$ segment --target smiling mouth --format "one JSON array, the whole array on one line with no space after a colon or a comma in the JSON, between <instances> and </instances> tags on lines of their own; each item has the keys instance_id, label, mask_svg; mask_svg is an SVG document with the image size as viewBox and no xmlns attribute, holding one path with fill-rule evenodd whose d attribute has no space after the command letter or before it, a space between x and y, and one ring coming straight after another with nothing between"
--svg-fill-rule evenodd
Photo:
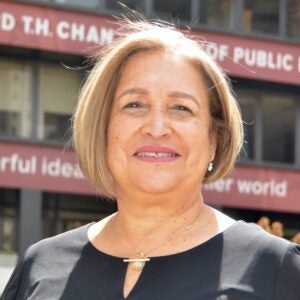
<instances>
[{"instance_id":1,"label":"smiling mouth","mask_svg":"<svg viewBox=\"0 0 300 300\"><path fill-rule=\"evenodd\" d=\"M135 153L134 156L137 159L143 162L150 163L155 163L153 164L162 163L170 163L176 161L180 156L179 154L172 152L165 152L147 151L142 151Z\"/></svg>"},{"instance_id":2,"label":"smiling mouth","mask_svg":"<svg viewBox=\"0 0 300 300\"><path fill-rule=\"evenodd\" d=\"M139 152L135 154L135 156L140 157L158 158L167 158L180 156L178 154L174 153L157 152Z\"/></svg>"}]
</instances>

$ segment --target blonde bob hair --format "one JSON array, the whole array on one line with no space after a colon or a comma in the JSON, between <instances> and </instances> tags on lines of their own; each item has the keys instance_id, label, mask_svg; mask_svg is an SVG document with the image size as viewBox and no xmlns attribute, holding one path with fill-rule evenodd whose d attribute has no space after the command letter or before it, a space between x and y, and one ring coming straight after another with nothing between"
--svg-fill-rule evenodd
<instances>
[{"instance_id":1,"label":"blonde bob hair","mask_svg":"<svg viewBox=\"0 0 300 300\"><path fill-rule=\"evenodd\" d=\"M91 182L100 194L111 198L115 198L114 187L114 181L110 173L107 163L107 131L114 95L122 69L128 58L138 52L151 50L168 51L180 56L199 70L206 84L209 98L211 119L211 129L216 138L216 151L213 163L214 167L212 171L206 173L203 182L208 183L216 180L228 174L233 167L243 141L243 129L240 111L226 76L218 66L205 52L201 43L189 37L182 32L169 25L144 21L123 21L118 32L118 38L111 44L103 48L95 58L94 66L81 90L78 103L73 118L73 139L74 145L82 172Z\"/></svg>"}]
</instances>

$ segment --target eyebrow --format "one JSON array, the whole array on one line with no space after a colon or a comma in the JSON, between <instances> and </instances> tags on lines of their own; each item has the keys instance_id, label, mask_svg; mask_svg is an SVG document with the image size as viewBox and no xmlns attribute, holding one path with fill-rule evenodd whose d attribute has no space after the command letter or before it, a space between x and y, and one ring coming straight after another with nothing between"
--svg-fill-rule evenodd
<instances>
[{"instance_id":1,"label":"eyebrow","mask_svg":"<svg viewBox=\"0 0 300 300\"><path fill-rule=\"evenodd\" d=\"M200 106L199 102L193 95L183 92L175 91L168 94L168 96L172 98L180 98L192 100L199 108ZM123 97L127 95L134 94L147 95L149 94L147 90L142 88L131 88L126 90L119 95L116 100L118 100Z\"/></svg>"},{"instance_id":2,"label":"eyebrow","mask_svg":"<svg viewBox=\"0 0 300 300\"><path fill-rule=\"evenodd\" d=\"M175 91L168 94L169 97L178 98L188 99L193 101L199 108L200 105L198 100L197 102L197 100L193 95L183 92Z\"/></svg>"},{"instance_id":3,"label":"eyebrow","mask_svg":"<svg viewBox=\"0 0 300 300\"><path fill-rule=\"evenodd\" d=\"M146 90L142 88L132 88L128 89L123 92L118 96L116 100L118 100L123 97L127 95L134 94L146 95L148 94L147 90Z\"/></svg>"}]
</instances>

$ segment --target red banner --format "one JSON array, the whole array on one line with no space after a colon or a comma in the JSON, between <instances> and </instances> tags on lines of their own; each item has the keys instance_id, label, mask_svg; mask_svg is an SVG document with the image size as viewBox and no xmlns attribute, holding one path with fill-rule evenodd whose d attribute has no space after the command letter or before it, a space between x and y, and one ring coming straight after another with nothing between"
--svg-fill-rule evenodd
<instances>
[{"instance_id":1,"label":"red banner","mask_svg":"<svg viewBox=\"0 0 300 300\"><path fill-rule=\"evenodd\" d=\"M11 188L21 188L36 189L46 191L80 194L96 194L82 174L78 164L76 162L74 152L69 150L65 150L59 147L40 146L36 145L28 144L0 143L0 186Z\"/></svg>"},{"instance_id":2,"label":"red banner","mask_svg":"<svg viewBox=\"0 0 300 300\"><path fill-rule=\"evenodd\" d=\"M257 209L287 212L300 213L300 189L299 185L300 179L300 171L290 171L282 169L243 166L238 165L230 176L210 184L205 185L203 189L206 201L215 205L253 209Z\"/></svg>"},{"instance_id":3,"label":"red banner","mask_svg":"<svg viewBox=\"0 0 300 300\"><path fill-rule=\"evenodd\" d=\"M25 47L29 48L80 55L84 56L96 51L97 47L104 43L110 43L114 38L114 32L117 27L116 22L113 18L92 14L86 14L24 4L10 3L0 1L0 43L8 45Z\"/></svg>"},{"instance_id":4,"label":"red banner","mask_svg":"<svg viewBox=\"0 0 300 300\"><path fill-rule=\"evenodd\" d=\"M11 188L24 188L66 193L95 194L89 183L84 178L75 159L74 152L57 147L44 146L29 144L7 143L0 143L0 186ZM221 179L214 183L206 185L203 189L206 202L213 205L254 209L269 210L287 212L300 213L300 190L299 186L300 178L300 172L269 168L247 167L238 165L231 175L225 179Z\"/></svg>"},{"instance_id":5,"label":"red banner","mask_svg":"<svg viewBox=\"0 0 300 300\"><path fill-rule=\"evenodd\" d=\"M101 44L110 42L115 38L116 20L106 16L61 10L45 7L5 2L0 0L0 44L32 48L50 51L82 55L93 54ZM208 42L205 47L206 52L212 56L224 69L229 75L234 76L299 85L300 81L300 46L251 38L247 38L231 35L193 30L192 35Z\"/></svg>"}]
</instances>

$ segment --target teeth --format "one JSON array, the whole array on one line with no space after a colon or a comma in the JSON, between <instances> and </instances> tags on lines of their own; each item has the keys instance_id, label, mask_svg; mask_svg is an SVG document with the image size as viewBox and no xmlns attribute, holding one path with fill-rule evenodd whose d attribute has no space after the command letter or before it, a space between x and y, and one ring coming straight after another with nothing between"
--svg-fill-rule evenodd
<instances>
[{"instance_id":1,"label":"teeth","mask_svg":"<svg viewBox=\"0 0 300 300\"><path fill-rule=\"evenodd\" d=\"M137 156L140 157L149 157L162 158L169 157L173 157L176 155L173 153L166 153L150 152L141 152L137 153Z\"/></svg>"}]
</instances>

